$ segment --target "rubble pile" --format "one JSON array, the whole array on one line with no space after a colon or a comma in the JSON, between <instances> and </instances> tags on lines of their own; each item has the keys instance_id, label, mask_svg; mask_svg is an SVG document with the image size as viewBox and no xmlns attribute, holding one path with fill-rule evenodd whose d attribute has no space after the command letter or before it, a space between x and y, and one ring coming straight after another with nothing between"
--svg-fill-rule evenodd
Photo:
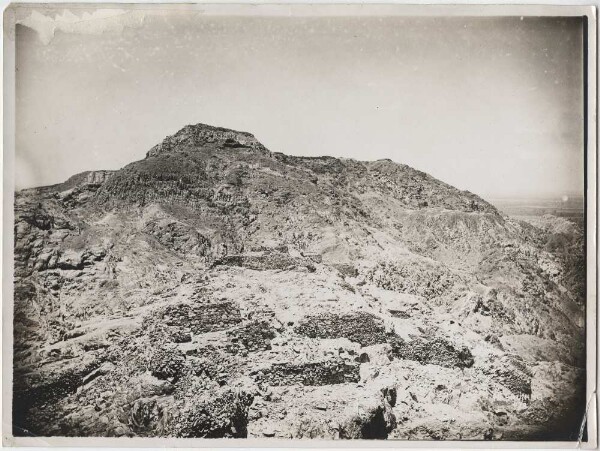
<instances>
[{"instance_id":1,"label":"rubble pile","mask_svg":"<svg viewBox=\"0 0 600 451\"><path fill-rule=\"evenodd\" d=\"M306 317L295 329L296 333L312 338L345 338L365 346L386 342L386 333L383 320L372 314L368 313L357 312L343 315L339 315L326 313L318 315L311 315Z\"/></svg>"},{"instance_id":2,"label":"rubble pile","mask_svg":"<svg viewBox=\"0 0 600 451\"><path fill-rule=\"evenodd\" d=\"M348 362L341 359L329 359L319 362L312 362L299 364L289 363L280 363L274 364L269 368L263 370L256 373L257 380L274 386L291 385L299 384L313 386L339 384L350 382L358 382L360 378L359 371L359 365L353 362Z\"/></svg>"}]
</instances>

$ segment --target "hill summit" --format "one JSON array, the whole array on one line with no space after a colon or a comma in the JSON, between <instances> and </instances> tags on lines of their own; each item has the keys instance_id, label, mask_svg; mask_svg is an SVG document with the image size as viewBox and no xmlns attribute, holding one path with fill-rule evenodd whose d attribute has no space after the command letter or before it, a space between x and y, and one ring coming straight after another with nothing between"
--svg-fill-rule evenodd
<instances>
[{"instance_id":1,"label":"hill summit","mask_svg":"<svg viewBox=\"0 0 600 451\"><path fill-rule=\"evenodd\" d=\"M583 410L585 289L583 235L577 225L548 216L531 223L506 216L480 197L457 189L413 168L387 160L365 161L327 157L297 157L269 151L250 133L201 124L186 126L148 151L145 158L117 170L80 173L62 184L17 192L15 203L15 322L13 423L15 435L452 439L576 439Z\"/></svg>"}]
</instances>

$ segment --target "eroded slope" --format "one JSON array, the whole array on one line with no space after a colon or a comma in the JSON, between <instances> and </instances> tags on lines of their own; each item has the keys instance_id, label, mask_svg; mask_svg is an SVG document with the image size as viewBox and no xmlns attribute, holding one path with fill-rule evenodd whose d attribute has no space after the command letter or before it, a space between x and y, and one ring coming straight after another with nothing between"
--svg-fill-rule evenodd
<instances>
[{"instance_id":1,"label":"eroded slope","mask_svg":"<svg viewBox=\"0 0 600 451\"><path fill-rule=\"evenodd\" d=\"M56 186L17 192L15 210L15 434L128 436L455 439L574 439L578 431L584 386L584 291L582 231L548 217L532 223L509 219L476 195L458 190L412 168L389 161L363 162L330 158L302 158L270 153L251 134L201 125L188 126L149 151L145 159L114 172L84 173Z\"/></svg>"}]
</instances>

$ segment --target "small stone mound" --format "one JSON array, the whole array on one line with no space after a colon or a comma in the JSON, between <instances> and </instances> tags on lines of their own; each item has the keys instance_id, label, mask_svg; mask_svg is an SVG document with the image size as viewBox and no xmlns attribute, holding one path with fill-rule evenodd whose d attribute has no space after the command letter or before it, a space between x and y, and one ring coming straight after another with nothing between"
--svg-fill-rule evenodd
<instances>
[{"instance_id":1,"label":"small stone mound","mask_svg":"<svg viewBox=\"0 0 600 451\"><path fill-rule=\"evenodd\" d=\"M214 355L209 358L205 357L190 357L190 366L194 375L201 377L207 378L212 380L216 380L222 377L224 378L228 377L227 368L220 366L217 362L212 359L218 356Z\"/></svg>"},{"instance_id":2,"label":"small stone mound","mask_svg":"<svg viewBox=\"0 0 600 451\"><path fill-rule=\"evenodd\" d=\"M461 278L444 265L427 261L423 259L412 258L397 262L387 261L381 261L364 275L366 280L383 289L419 296L429 300L435 299L453 292L459 292L462 284Z\"/></svg>"},{"instance_id":3,"label":"small stone mound","mask_svg":"<svg viewBox=\"0 0 600 451\"><path fill-rule=\"evenodd\" d=\"M174 329L171 333L171 337L170 335L171 340L175 343L186 343L191 342L192 339L190 333L187 332L181 329Z\"/></svg>"},{"instance_id":4,"label":"small stone mound","mask_svg":"<svg viewBox=\"0 0 600 451\"><path fill-rule=\"evenodd\" d=\"M383 320L370 313L357 312L343 315L338 315L329 313L311 316L306 317L295 329L296 333L312 338L319 338L323 339L332 338L346 338L354 342L360 343L362 347L386 342L386 334Z\"/></svg>"},{"instance_id":5,"label":"small stone mound","mask_svg":"<svg viewBox=\"0 0 600 451\"><path fill-rule=\"evenodd\" d=\"M185 357L177 348L172 347L168 348L159 348L154 351L148 362L148 369L152 375L160 379L166 380L171 378L176 379L181 376L185 367Z\"/></svg>"},{"instance_id":6,"label":"small stone mound","mask_svg":"<svg viewBox=\"0 0 600 451\"><path fill-rule=\"evenodd\" d=\"M246 354L249 352L254 352L271 349L270 340L274 338L275 334L274 330L268 322L264 321L255 321L229 331L228 330L227 335L231 342L226 348L227 352L234 354Z\"/></svg>"},{"instance_id":7,"label":"small stone mound","mask_svg":"<svg viewBox=\"0 0 600 451\"><path fill-rule=\"evenodd\" d=\"M242 322L241 314L237 305L232 302L223 302L211 304L180 304L168 306L157 316L163 320L165 325L170 326L179 326L183 325L190 329L192 333L197 334L225 330L237 325Z\"/></svg>"},{"instance_id":8,"label":"small stone mound","mask_svg":"<svg viewBox=\"0 0 600 451\"><path fill-rule=\"evenodd\" d=\"M357 383L360 379L359 370L359 364L352 362L353 363L346 362L341 359L333 359L320 362L312 362L299 364L289 363L278 363L273 365L269 368L255 373L259 382L266 382L274 386L304 385L309 386L317 386L339 384L351 382Z\"/></svg>"},{"instance_id":9,"label":"small stone mound","mask_svg":"<svg viewBox=\"0 0 600 451\"><path fill-rule=\"evenodd\" d=\"M237 266L260 271L265 270L292 270L300 268L304 268L310 272L315 272L317 268L307 259L293 257L285 253L275 252L270 252L259 255L254 255L250 254L240 255L230 255L222 257L214 262L212 266Z\"/></svg>"},{"instance_id":10,"label":"small stone mound","mask_svg":"<svg viewBox=\"0 0 600 451\"><path fill-rule=\"evenodd\" d=\"M397 358L416 361L422 364L431 364L438 365L449 368L468 368L474 365L473 357L469 349L465 347L457 349L451 344L445 340L440 338L434 338L430 340L417 339L407 342L399 337L395 336L389 340L392 348L392 354Z\"/></svg>"}]
</instances>

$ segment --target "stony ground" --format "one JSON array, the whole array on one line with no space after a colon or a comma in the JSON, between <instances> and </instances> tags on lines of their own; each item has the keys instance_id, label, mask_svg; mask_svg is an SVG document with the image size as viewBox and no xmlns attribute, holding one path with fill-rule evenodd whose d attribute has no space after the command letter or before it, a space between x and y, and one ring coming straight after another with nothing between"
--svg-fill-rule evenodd
<instances>
[{"instance_id":1,"label":"stony ground","mask_svg":"<svg viewBox=\"0 0 600 451\"><path fill-rule=\"evenodd\" d=\"M418 171L389 161L361 162L331 158L297 158L269 152L252 135L200 125L186 127L151 150L145 159L116 172L103 171L80 174L60 185L18 192L15 207L15 325L13 418L15 435L331 438L458 439L575 439L583 413L585 264L582 231L576 224L555 217L509 218L473 194L457 190Z\"/></svg>"}]
</instances>

